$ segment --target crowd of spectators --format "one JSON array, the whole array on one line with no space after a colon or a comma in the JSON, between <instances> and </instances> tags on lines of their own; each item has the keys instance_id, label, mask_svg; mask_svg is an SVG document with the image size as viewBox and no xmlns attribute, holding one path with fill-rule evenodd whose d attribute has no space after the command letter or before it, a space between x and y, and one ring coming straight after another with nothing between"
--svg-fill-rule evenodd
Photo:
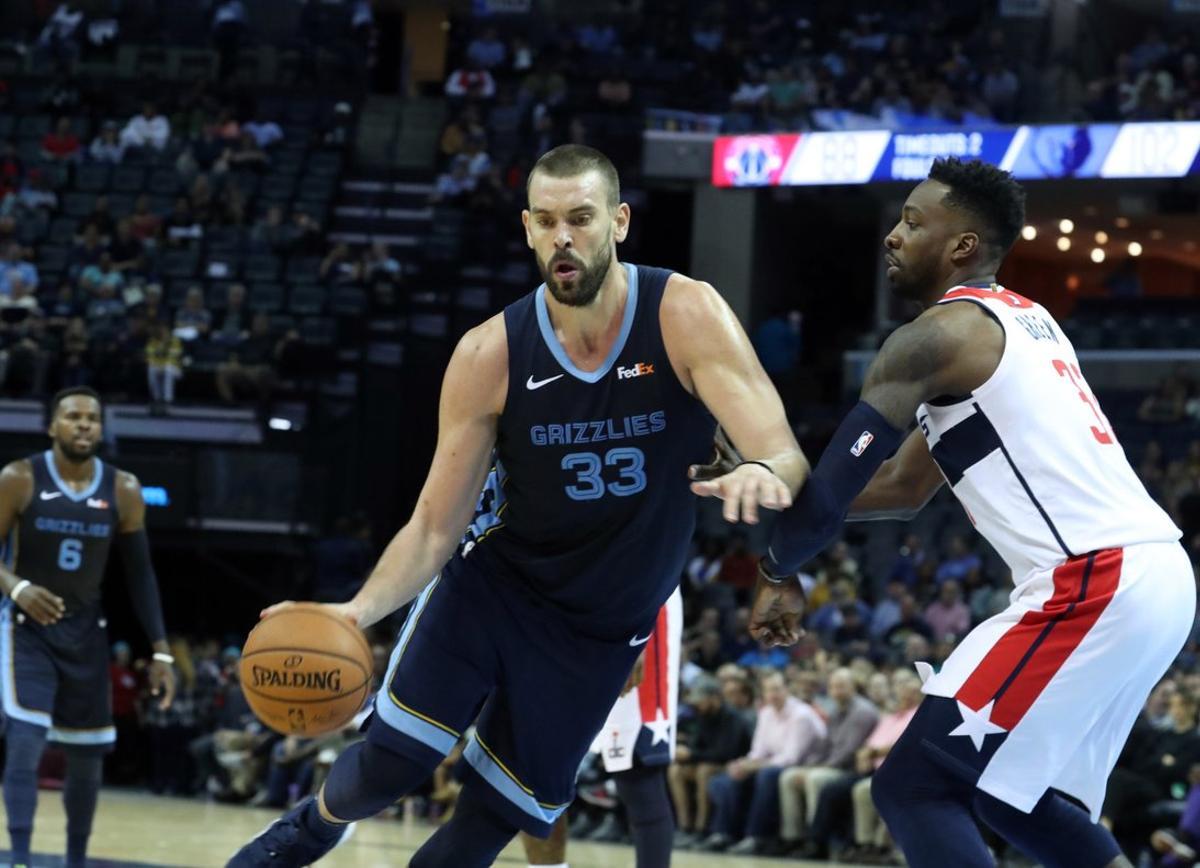
<instances>
[{"instance_id":1,"label":"crowd of spectators","mask_svg":"<svg viewBox=\"0 0 1200 868\"><path fill-rule=\"evenodd\" d=\"M1100 121L1196 120L1200 115L1200 57L1194 36L1184 28L1165 32L1161 26L1150 26L1134 40L1114 52L1112 66L1105 73L1087 82L1082 95L1082 107L1087 118Z\"/></svg>"}]
</instances>

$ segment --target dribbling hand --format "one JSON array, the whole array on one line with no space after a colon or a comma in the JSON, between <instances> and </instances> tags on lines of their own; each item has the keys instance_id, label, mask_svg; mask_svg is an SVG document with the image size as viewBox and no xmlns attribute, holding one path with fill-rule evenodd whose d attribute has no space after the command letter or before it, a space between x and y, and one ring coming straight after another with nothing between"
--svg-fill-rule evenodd
<instances>
[{"instance_id":1,"label":"dribbling hand","mask_svg":"<svg viewBox=\"0 0 1200 868\"><path fill-rule=\"evenodd\" d=\"M310 603L306 605L316 605L351 622L357 626L359 619L359 613L350 603L328 604L320 604ZM266 618L297 605L297 601L286 600L263 609L260 613L260 619Z\"/></svg>"},{"instance_id":2,"label":"dribbling hand","mask_svg":"<svg viewBox=\"0 0 1200 868\"><path fill-rule=\"evenodd\" d=\"M56 623L65 615L65 605L62 599L45 588L34 584L25 584L13 598L16 605L26 614L39 624L44 626Z\"/></svg>"}]
</instances>

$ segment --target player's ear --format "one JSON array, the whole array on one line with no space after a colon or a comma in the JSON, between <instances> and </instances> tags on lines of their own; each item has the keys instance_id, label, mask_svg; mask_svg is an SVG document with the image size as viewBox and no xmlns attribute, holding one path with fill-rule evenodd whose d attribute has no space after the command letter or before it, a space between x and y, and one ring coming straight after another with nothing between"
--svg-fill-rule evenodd
<instances>
[{"instance_id":1,"label":"player's ear","mask_svg":"<svg viewBox=\"0 0 1200 868\"><path fill-rule=\"evenodd\" d=\"M630 208L627 203L622 202L618 206L614 214L614 238L617 243L623 242L628 234L631 216Z\"/></svg>"},{"instance_id":2,"label":"player's ear","mask_svg":"<svg viewBox=\"0 0 1200 868\"><path fill-rule=\"evenodd\" d=\"M958 236L957 241L951 253L951 259L956 263L960 263L980 251L982 246L982 242L978 234L974 232L964 232Z\"/></svg>"},{"instance_id":3,"label":"player's ear","mask_svg":"<svg viewBox=\"0 0 1200 868\"><path fill-rule=\"evenodd\" d=\"M530 225L531 215L529 209L523 209L521 213L522 224L525 231L527 246L531 249L535 248L533 242L530 232Z\"/></svg>"}]
</instances>

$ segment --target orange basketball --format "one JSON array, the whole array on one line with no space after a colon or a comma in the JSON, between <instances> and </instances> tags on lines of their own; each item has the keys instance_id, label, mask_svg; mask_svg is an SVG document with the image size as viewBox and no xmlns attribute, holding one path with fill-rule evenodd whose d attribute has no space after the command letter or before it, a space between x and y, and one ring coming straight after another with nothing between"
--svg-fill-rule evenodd
<instances>
[{"instance_id":1,"label":"orange basketball","mask_svg":"<svg viewBox=\"0 0 1200 868\"><path fill-rule=\"evenodd\" d=\"M349 621L315 604L305 603L296 605L261 620L247 637L240 663L240 675L243 692L252 710L265 725L282 734L316 736L341 728L363 707L369 693L373 662L371 650L361 631Z\"/></svg>"}]
</instances>

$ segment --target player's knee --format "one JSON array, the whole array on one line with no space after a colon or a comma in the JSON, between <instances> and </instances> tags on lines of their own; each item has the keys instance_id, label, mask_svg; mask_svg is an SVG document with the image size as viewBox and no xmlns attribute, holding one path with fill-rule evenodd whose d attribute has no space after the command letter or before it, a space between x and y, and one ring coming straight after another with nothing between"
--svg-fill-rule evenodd
<instances>
[{"instance_id":1,"label":"player's knee","mask_svg":"<svg viewBox=\"0 0 1200 868\"><path fill-rule=\"evenodd\" d=\"M333 816L344 821L353 821L373 816L391 805L429 778L438 764L435 757L423 762L364 741L350 746L333 765L324 787L324 798L327 809Z\"/></svg>"},{"instance_id":2,"label":"player's knee","mask_svg":"<svg viewBox=\"0 0 1200 868\"><path fill-rule=\"evenodd\" d=\"M5 737L6 744L5 767L6 776L16 773L31 772L35 771L42 755L45 744L47 731L45 728L10 718L7 722Z\"/></svg>"}]
</instances>

